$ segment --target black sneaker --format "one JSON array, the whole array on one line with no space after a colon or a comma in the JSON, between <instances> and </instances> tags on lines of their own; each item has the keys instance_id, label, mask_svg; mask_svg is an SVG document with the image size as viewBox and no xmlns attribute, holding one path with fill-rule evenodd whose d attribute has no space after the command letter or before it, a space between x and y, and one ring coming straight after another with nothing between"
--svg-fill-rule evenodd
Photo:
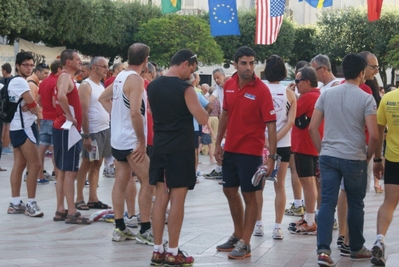
<instances>
[{"instance_id":1,"label":"black sneaker","mask_svg":"<svg viewBox=\"0 0 399 267\"><path fill-rule=\"evenodd\" d=\"M214 170L210 171L212 172L208 174L204 174L203 177L207 179L222 179L222 171L220 172L216 172L215 168Z\"/></svg>"},{"instance_id":2,"label":"black sneaker","mask_svg":"<svg viewBox=\"0 0 399 267\"><path fill-rule=\"evenodd\" d=\"M222 244L217 246L216 249L219 251L226 252L230 252L235 248L235 244L240 240L232 235L228 240L228 241Z\"/></svg>"},{"instance_id":3,"label":"black sneaker","mask_svg":"<svg viewBox=\"0 0 399 267\"><path fill-rule=\"evenodd\" d=\"M350 247L346 245L343 243L342 242L340 249L340 255L345 257L349 257L350 255Z\"/></svg>"},{"instance_id":4,"label":"black sneaker","mask_svg":"<svg viewBox=\"0 0 399 267\"><path fill-rule=\"evenodd\" d=\"M342 243L343 245L344 240L344 236L339 236L337 239L337 246L340 250Z\"/></svg>"}]
</instances>

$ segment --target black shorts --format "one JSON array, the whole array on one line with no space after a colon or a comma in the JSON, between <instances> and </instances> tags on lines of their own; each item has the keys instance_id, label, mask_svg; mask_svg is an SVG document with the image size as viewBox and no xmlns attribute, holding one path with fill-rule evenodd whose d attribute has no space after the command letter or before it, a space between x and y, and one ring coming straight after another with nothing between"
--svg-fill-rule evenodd
<instances>
[{"instance_id":1,"label":"black shorts","mask_svg":"<svg viewBox=\"0 0 399 267\"><path fill-rule=\"evenodd\" d=\"M9 131L10 139L11 145L12 143L13 148L17 148L21 146L25 143L28 138L32 143L37 144L39 143L38 136L38 132L37 128L36 123L33 123L30 128L22 129L21 130Z\"/></svg>"},{"instance_id":2,"label":"black shorts","mask_svg":"<svg viewBox=\"0 0 399 267\"><path fill-rule=\"evenodd\" d=\"M385 160L384 179L384 184L392 184L399 185L399 162L392 162L386 159Z\"/></svg>"},{"instance_id":3,"label":"black shorts","mask_svg":"<svg viewBox=\"0 0 399 267\"><path fill-rule=\"evenodd\" d=\"M78 142L68 150L68 130L64 130L58 129L53 128L53 135L52 133L54 143L53 146L54 154L54 158L55 164L58 169L62 171L66 171L77 172L79 168L79 156L82 149L82 142Z\"/></svg>"},{"instance_id":4,"label":"black shorts","mask_svg":"<svg viewBox=\"0 0 399 267\"><path fill-rule=\"evenodd\" d=\"M280 147L282 148L277 148L277 154L282 157L281 162L288 162L290 161L291 151L291 147Z\"/></svg>"},{"instance_id":5,"label":"black shorts","mask_svg":"<svg viewBox=\"0 0 399 267\"><path fill-rule=\"evenodd\" d=\"M255 187L252 183L252 178L258 168L262 163L262 156L249 155L237 153L225 152L223 158L222 168L223 174L223 179L224 183L223 186L227 188L240 186L242 192L253 192L262 189L262 183L260 183Z\"/></svg>"},{"instance_id":6,"label":"black shorts","mask_svg":"<svg viewBox=\"0 0 399 267\"><path fill-rule=\"evenodd\" d=\"M194 148L197 149L199 148L199 141L200 133L202 132L198 131L194 131Z\"/></svg>"},{"instance_id":7,"label":"black shorts","mask_svg":"<svg viewBox=\"0 0 399 267\"><path fill-rule=\"evenodd\" d=\"M127 156L131 154L133 151L133 149L123 150L119 150L112 148L112 156L118 161L125 162L129 161L127 160Z\"/></svg>"},{"instance_id":8,"label":"black shorts","mask_svg":"<svg viewBox=\"0 0 399 267\"><path fill-rule=\"evenodd\" d=\"M295 163L296 168L298 175L299 178L304 177L316 176L317 171L318 167L318 156L315 156L298 153L294 153Z\"/></svg>"},{"instance_id":9,"label":"black shorts","mask_svg":"<svg viewBox=\"0 0 399 267\"><path fill-rule=\"evenodd\" d=\"M151 185L155 185L159 182L166 182L166 186L169 188L178 188L185 187L191 189L193 189L196 183L195 162L195 151L193 150L181 151L183 152L168 153L168 154L156 152L153 150L150 160L150 166L149 170L150 182Z\"/></svg>"}]
</instances>

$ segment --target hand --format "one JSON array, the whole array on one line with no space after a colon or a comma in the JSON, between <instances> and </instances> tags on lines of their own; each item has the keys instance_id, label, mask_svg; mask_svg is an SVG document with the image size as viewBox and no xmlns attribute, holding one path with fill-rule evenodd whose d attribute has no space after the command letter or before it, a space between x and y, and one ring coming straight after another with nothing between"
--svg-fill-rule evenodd
<instances>
[{"instance_id":1,"label":"hand","mask_svg":"<svg viewBox=\"0 0 399 267\"><path fill-rule=\"evenodd\" d=\"M90 153L91 151L91 146L92 140L89 136L89 138L83 140L83 146L86 151Z\"/></svg>"},{"instance_id":2,"label":"hand","mask_svg":"<svg viewBox=\"0 0 399 267\"><path fill-rule=\"evenodd\" d=\"M267 158L266 160L267 164L267 167L268 171L266 177L270 177L274 169L275 161L275 160L271 158Z\"/></svg>"},{"instance_id":3,"label":"hand","mask_svg":"<svg viewBox=\"0 0 399 267\"><path fill-rule=\"evenodd\" d=\"M374 162L373 167L373 171L374 177L380 180L382 178L383 170L384 172L384 167L382 163L383 162Z\"/></svg>"},{"instance_id":4,"label":"hand","mask_svg":"<svg viewBox=\"0 0 399 267\"><path fill-rule=\"evenodd\" d=\"M295 93L295 85L296 87L295 83L290 83L287 87L288 89L294 91Z\"/></svg>"},{"instance_id":5,"label":"hand","mask_svg":"<svg viewBox=\"0 0 399 267\"><path fill-rule=\"evenodd\" d=\"M222 165L223 158L223 154L224 152L221 146L220 145L216 145L215 149L215 153L214 155L216 160L218 164L218 165Z\"/></svg>"},{"instance_id":6,"label":"hand","mask_svg":"<svg viewBox=\"0 0 399 267\"><path fill-rule=\"evenodd\" d=\"M66 115L66 120L71 121L74 126L77 127L77 121L74 117Z\"/></svg>"},{"instance_id":7,"label":"hand","mask_svg":"<svg viewBox=\"0 0 399 267\"><path fill-rule=\"evenodd\" d=\"M29 111L29 108L27 104L24 105L20 107L22 107L22 111L24 112Z\"/></svg>"},{"instance_id":8,"label":"hand","mask_svg":"<svg viewBox=\"0 0 399 267\"><path fill-rule=\"evenodd\" d=\"M132 154L132 158L134 162L141 163L146 155L146 146L144 144L138 143L135 149Z\"/></svg>"}]
</instances>

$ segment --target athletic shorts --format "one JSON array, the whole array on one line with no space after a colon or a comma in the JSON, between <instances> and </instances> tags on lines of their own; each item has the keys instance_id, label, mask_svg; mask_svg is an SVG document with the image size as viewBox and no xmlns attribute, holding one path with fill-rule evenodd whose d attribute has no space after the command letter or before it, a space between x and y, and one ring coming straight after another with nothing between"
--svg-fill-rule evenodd
<instances>
[{"instance_id":1,"label":"athletic shorts","mask_svg":"<svg viewBox=\"0 0 399 267\"><path fill-rule=\"evenodd\" d=\"M54 143L53 148L54 152L53 154L56 167L62 171L66 171L77 172L79 168L79 156L82 149L82 143L78 142L74 145L68 150L68 136L69 130L65 130L57 129L53 128L53 139Z\"/></svg>"},{"instance_id":2,"label":"athletic shorts","mask_svg":"<svg viewBox=\"0 0 399 267\"><path fill-rule=\"evenodd\" d=\"M194 148L197 149L199 148L199 142L200 132L198 131L194 131Z\"/></svg>"},{"instance_id":3,"label":"athletic shorts","mask_svg":"<svg viewBox=\"0 0 399 267\"><path fill-rule=\"evenodd\" d=\"M258 168L262 163L262 156L249 155L245 154L226 152L224 152L222 167L223 175L223 187L227 188L236 187L240 186L242 192L253 192L262 189L262 183L260 183L255 187L252 183L252 178Z\"/></svg>"},{"instance_id":4,"label":"athletic shorts","mask_svg":"<svg viewBox=\"0 0 399 267\"><path fill-rule=\"evenodd\" d=\"M280 147L282 148L277 148L277 154L282 157L281 162L287 162L287 164L290 160L291 152L291 147Z\"/></svg>"},{"instance_id":5,"label":"athletic shorts","mask_svg":"<svg viewBox=\"0 0 399 267\"><path fill-rule=\"evenodd\" d=\"M112 148L112 155L115 159L115 160L123 162L128 162L127 157L129 155L133 152L134 149L123 150L119 150Z\"/></svg>"},{"instance_id":6,"label":"athletic shorts","mask_svg":"<svg viewBox=\"0 0 399 267\"><path fill-rule=\"evenodd\" d=\"M318 165L318 156L315 156L298 153L294 153L295 160L295 164L298 175L299 178L304 177L316 176L317 175Z\"/></svg>"},{"instance_id":7,"label":"athletic shorts","mask_svg":"<svg viewBox=\"0 0 399 267\"><path fill-rule=\"evenodd\" d=\"M23 145L28 138L32 143L37 144L38 137L38 133L36 123L32 123L31 127L19 130L11 131L10 132L10 140L13 147L13 148L17 148Z\"/></svg>"},{"instance_id":8,"label":"athletic shorts","mask_svg":"<svg viewBox=\"0 0 399 267\"><path fill-rule=\"evenodd\" d=\"M111 148L110 141L111 135L110 128L107 129L96 133L89 134L92 140L97 140L98 149L99 157L100 159L106 157L111 156ZM86 149L82 149L82 158L89 158L89 153Z\"/></svg>"},{"instance_id":9,"label":"athletic shorts","mask_svg":"<svg viewBox=\"0 0 399 267\"><path fill-rule=\"evenodd\" d=\"M399 162L392 162L386 159L385 160L384 179L384 184L392 184L399 185Z\"/></svg>"},{"instance_id":10,"label":"athletic shorts","mask_svg":"<svg viewBox=\"0 0 399 267\"><path fill-rule=\"evenodd\" d=\"M51 120L41 120L40 123L40 131L39 136L40 140L39 144L42 145L46 146L54 144L53 143L52 135L53 121Z\"/></svg>"},{"instance_id":11,"label":"athletic shorts","mask_svg":"<svg viewBox=\"0 0 399 267\"><path fill-rule=\"evenodd\" d=\"M211 136L210 134L202 133L201 136L201 144L206 145L208 145L212 143Z\"/></svg>"},{"instance_id":12,"label":"athletic shorts","mask_svg":"<svg viewBox=\"0 0 399 267\"><path fill-rule=\"evenodd\" d=\"M159 182L166 182L166 186L169 188L178 188L185 187L191 189L193 189L196 183L195 162L195 151L193 150L181 151L183 152L167 153L168 154L157 152L153 150L150 160L150 169L149 167L150 183L151 185L155 185Z\"/></svg>"}]
</instances>

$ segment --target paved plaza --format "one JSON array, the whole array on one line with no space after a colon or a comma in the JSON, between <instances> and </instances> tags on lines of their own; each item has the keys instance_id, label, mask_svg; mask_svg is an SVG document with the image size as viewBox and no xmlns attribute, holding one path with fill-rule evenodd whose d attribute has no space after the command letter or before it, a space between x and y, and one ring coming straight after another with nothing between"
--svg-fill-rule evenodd
<instances>
[{"instance_id":1,"label":"paved plaza","mask_svg":"<svg viewBox=\"0 0 399 267\"><path fill-rule=\"evenodd\" d=\"M23 215L7 215L7 208L10 201L10 190L9 179L14 155L2 155L0 165L7 172L0 172L0 225L1 232L0 245L0 266L86 266L90 267L113 266L131 266L135 267L150 266L152 247L130 241L118 243L110 241L114 227L112 223L96 222L88 226L70 225L52 220L56 206L54 181L46 185L38 185L36 199L44 214L44 218L33 218ZM205 266L278 267L317 266L316 243L316 236L301 236L290 234L286 228L290 222L297 220L297 217L283 217L285 239L276 241L271 238L274 221L274 187L269 181L264 191L264 206L263 215L266 234L262 237L252 237L252 257L239 261L227 260L227 253L217 252L215 248L217 244L223 242L232 234L233 227L226 199L217 180L209 180L199 177L200 183L187 195L185 215L180 241L180 248L196 258L194 266ZM383 194L377 194L373 191L368 193L366 199L364 235L366 239L366 246L370 249L375 239L377 211L383 200ZM399 214L396 213L386 238L388 259L387 266L399 266ZM100 200L112 206L111 193L114 179L100 176L98 192ZM332 259L341 267L356 267L371 266L369 261L355 262L339 255L339 250L333 245ZM200 156L200 170L207 174L214 166L209 164L209 157ZM286 178L287 206L293 199L289 173ZM23 183L21 193L23 201L27 202L25 182ZM50 159L46 158L45 167L51 172ZM97 210L82 211L83 215L89 215ZM334 244L337 237L337 230L333 234ZM88 188L85 188L85 199L87 202Z\"/></svg>"}]
</instances>

